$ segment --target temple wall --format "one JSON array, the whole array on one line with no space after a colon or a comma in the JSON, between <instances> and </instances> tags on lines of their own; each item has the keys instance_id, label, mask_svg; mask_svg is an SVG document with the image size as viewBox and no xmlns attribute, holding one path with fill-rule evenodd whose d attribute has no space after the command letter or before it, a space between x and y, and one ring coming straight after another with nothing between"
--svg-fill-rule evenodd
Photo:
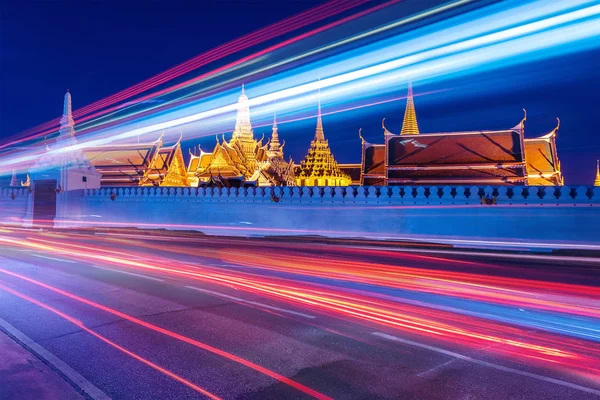
<instances>
[{"instance_id":1,"label":"temple wall","mask_svg":"<svg viewBox=\"0 0 600 400\"><path fill-rule=\"evenodd\" d=\"M567 243L572 242L600 243L600 188L541 187L455 188L394 187L320 188L303 187L234 189L164 188L106 188L76 192L81 199L80 218L70 226L128 226L198 230L208 234L252 236L275 235L320 235L332 237L359 237L443 241L459 245L475 245L468 239L477 239L523 242ZM482 204L481 196L487 197L490 204Z\"/></svg>"},{"instance_id":2,"label":"temple wall","mask_svg":"<svg viewBox=\"0 0 600 400\"><path fill-rule=\"evenodd\" d=\"M330 237L346 237L433 241L468 247L480 245L479 241L497 241L496 247L532 247L547 243L568 247L573 244L600 245L600 188L541 187L455 188L396 187L314 188L306 187L227 189L133 187L129 188L107 188L62 192L57 197L57 216L54 227L124 227L157 228L201 231L207 234L245 236L291 235L320 235ZM15 221L26 212L28 189L2 189L0 199L2 221ZM482 196L488 199L488 204L482 204Z\"/></svg>"},{"instance_id":3,"label":"temple wall","mask_svg":"<svg viewBox=\"0 0 600 400\"><path fill-rule=\"evenodd\" d=\"M3 188L0 188L0 225L14 225L21 226L23 217L27 211L27 207L29 199L32 195L30 192L28 187L23 188L19 187L7 187Z\"/></svg>"}]
</instances>

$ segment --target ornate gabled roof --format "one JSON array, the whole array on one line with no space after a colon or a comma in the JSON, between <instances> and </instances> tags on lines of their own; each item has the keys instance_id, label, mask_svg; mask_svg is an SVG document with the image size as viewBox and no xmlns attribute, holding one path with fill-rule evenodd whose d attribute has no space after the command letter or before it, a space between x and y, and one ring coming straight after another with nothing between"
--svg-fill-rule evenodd
<instances>
[{"instance_id":1,"label":"ornate gabled roof","mask_svg":"<svg viewBox=\"0 0 600 400\"><path fill-rule=\"evenodd\" d=\"M560 168L560 162L557 155L555 138L560 125L560 120L556 128L547 134L537 138L524 139L526 166L529 185L538 186L546 186L563 185L564 181Z\"/></svg>"},{"instance_id":2,"label":"ornate gabled roof","mask_svg":"<svg viewBox=\"0 0 600 400\"><path fill-rule=\"evenodd\" d=\"M419 134L419 130L416 115L413 96L412 83L409 82L407 99L405 112L402 126L401 135L415 135Z\"/></svg>"},{"instance_id":3,"label":"ornate gabled roof","mask_svg":"<svg viewBox=\"0 0 600 400\"><path fill-rule=\"evenodd\" d=\"M512 130L492 131L461 132L438 134L422 134L417 137L393 136L387 140L387 179L388 184L428 183L466 183L473 182L502 184L524 183L526 176L524 158L520 134Z\"/></svg>"},{"instance_id":4,"label":"ornate gabled roof","mask_svg":"<svg viewBox=\"0 0 600 400\"><path fill-rule=\"evenodd\" d=\"M164 178L160 184L162 186L188 186L187 172L181 148L180 141L173 147L175 147L170 163L169 163L167 172Z\"/></svg>"}]
</instances>

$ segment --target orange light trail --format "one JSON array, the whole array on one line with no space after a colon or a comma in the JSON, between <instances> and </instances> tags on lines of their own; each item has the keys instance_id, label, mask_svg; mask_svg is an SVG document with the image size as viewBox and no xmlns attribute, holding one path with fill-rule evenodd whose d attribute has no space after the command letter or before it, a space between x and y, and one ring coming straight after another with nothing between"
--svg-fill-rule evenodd
<instances>
[{"instance_id":1,"label":"orange light trail","mask_svg":"<svg viewBox=\"0 0 600 400\"><path fill-rule=\"evenodd\" d=\"M341 288L249 273L202 265L191 265L174 260L150 255L146 253L130 254L135 260L107 255L103 248L86 245L84 250L67 243L38 243L33 236L22 242L0 236L0 242L10 243L29 248L47 251L81 260L97 260L117 266L187 278L228 287L302 307L306 307L337 318L348 319L365 324L374 324L460 345L475 348L487 348L496 353L532 363L544 362L544 366L554 365L567 368L583 376L600 375L600 350L590 342L540 331L534 331L463 314L457 320L457 313L415 305L409 305L389 300L375 293L355 290L341 291ZM121 313L62 290L24 276L0 268L3 272L121 316ZM149 328L190 343L194 341L159 327L134 319L138 323ZM569 285L556 284L558 288L569 289ZM134 318L123 315L126 319Z\"/></svg>"},{"instance_id":2,"label":"orange light trail","mask_svg":"<svg viewBox=\"0 0 600 400\"><path fill-rule=\"evenodd\" d=\"M295 381L268 369L245 359L217 348L179 334L150 323L144 321L127 314L65 291L44 283L10 271L0 268L0 272L19 278L57 293L93 307L112 314L136 324L176 339L207 351L243 365L279 381L287 385L303 392L315 398L324 400L331 398ZM87 331L88 329L82 326Z\"/></svg>"}]
</instances>

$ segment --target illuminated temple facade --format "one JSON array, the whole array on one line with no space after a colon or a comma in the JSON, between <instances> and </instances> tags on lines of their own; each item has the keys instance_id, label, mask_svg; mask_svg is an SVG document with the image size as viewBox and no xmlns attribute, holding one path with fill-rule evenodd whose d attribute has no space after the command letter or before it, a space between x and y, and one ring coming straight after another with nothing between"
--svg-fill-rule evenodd
<instances>
[{"instance_id":1,"label":"illuminated temple facade","mask_svg":"<svg viewBox=\"0 0 600 400\"><path fill-rule=\"evenodd\" d=\"M169 146L163 144L162 135L154 142L87 147L83 150L85 157L100 175L102 186L171 186L190 187L205 186L228 187L257 186L335 186L363 185L367 186L398 185L507 185L562 186L564 182L557 152L556 137L561 122L550 132L537 138L524 138L526 115L518 125L507 130L434 133L422 133L419 128L412 88L409 84L403 121L398 135L387 129L384 118L382 122L383 143L371 143L365 140L359 130L362 154L360 164L338 164L325 137L320 101L318 107L316 129L307 154L298 166L284 156L285 143L280 140L276 118L274 116L270 139L266 142L255 139L250 117L249 100L243 88L238 100L235 126L230 140L217 136L213 152L204 152L200 147L190 152L189 161L185 162L180 139L176 144ZM600 185L600 171L594 185ZM11 184L17 185L16 176Z\"/></svg>"},{"instance_id":2,"label":"illuminated temple facade","mask_svg":"<svg viewBox=\"0 0 600 400\"><path fill-rule=\"evenodd\" d=\"M563 185L564 182L556 149L556 134L560 124L549 133L540 137L528 139L524 139L526 117L516 126L508 130L435 133L420 133L417 121L412 90L409 85L405 114L400 134L395 134L386 128L384 119L382 123L384 144L368 143L359 132L362 143L362 161L360 165L360 184L365 185L529 185L546 186ZM348 165L349 171L357 166Z\"/></svg>"},{"instance_id":3,"label":"illuminated temple facade","mask_svg":"<svg viewBox=\"0 0 600 400\"><path fill-rule=\"evenodd\" d=\"M290 186L294 184L294 171L292 159L285 161L283 151L284 144L280 144L277 124L274 119L271 137L268 143L263 144L263 140L255 140L250 118L249 100L242 85L242 92L238 99L236 121L235 128L230 141L225 140L224 135L221 142L217 136L215 147L211 153L204 152L199 148L199 154L191 154L187 169L187 176L192 186L213 186L238 187L246 184L264 186Z\"/></svg>"},{"instance_id":4,"label":"illuminated temple facade","mask_svg":"<svg viewBox=\"0 0 600 400\"><path fill-rule=\"evenodd\" d=\"M297 170L297 177L296 181L298 186L348 186L353 183L350 176L341 170L333 155L329 146L328 140L325 139L322 119L320 102L319 102L316 128L314 138L311 142L307 155L301 163Z\"/></svg>"}]
</instances>

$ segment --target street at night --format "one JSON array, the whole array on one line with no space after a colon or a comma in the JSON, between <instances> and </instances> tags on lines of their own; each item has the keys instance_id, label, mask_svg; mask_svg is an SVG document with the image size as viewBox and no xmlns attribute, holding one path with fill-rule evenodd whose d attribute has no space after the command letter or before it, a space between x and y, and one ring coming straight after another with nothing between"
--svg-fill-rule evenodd
<instances>
[{"instance_id":1,"label":"street at night","mask_svg":"<svg viewBox=\"0 0 600 400\"><path fill-rule=\"evenodd\" d=\"M600 52L600 3L596 0L145 0L77 1L1 0L0 5L0 400L334 399L347 400L583 400L600 398L600 136L597 128Z\"/></svg>"},{"instance_id":2,"label":"street at night","mask_svg":"<svg viewBox=\"0 0 600 400\"><path fill-rule=\"evenodd\" d=\"M274 240L206 237L188 234L105 231L68 233L10 229L1 231L0 314L3 329L10 335L13 328L42 348L64 361L97 390L113 398L194 398L199 394L227 398L489 398L537 398L574 399L595 398L600 394L598 332L600 289L598 285L599 259L587 256L523 254L465 251L442 247L325 243L318 239Z\"/></svg>"}]
</instances>

